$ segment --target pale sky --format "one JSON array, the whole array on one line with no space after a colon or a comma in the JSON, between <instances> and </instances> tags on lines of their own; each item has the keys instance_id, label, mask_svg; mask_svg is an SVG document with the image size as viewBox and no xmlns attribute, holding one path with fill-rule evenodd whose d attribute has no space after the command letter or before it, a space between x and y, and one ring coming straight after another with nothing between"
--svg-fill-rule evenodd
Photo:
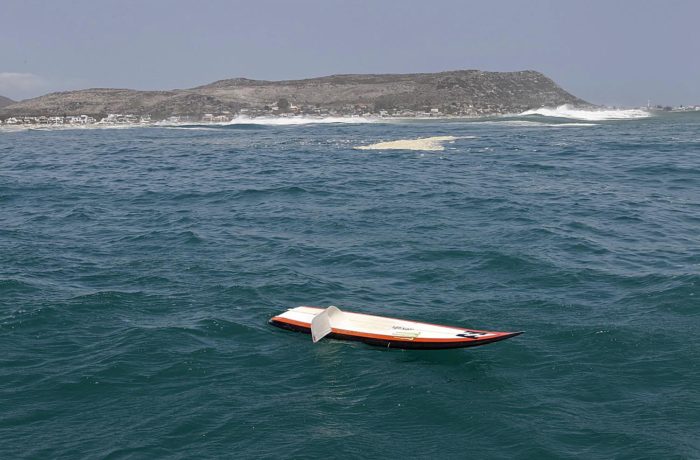
<instances>
[{"instance_id":1,"label":"pale sky","mask_svg":"<svg viewBox=\"0 0 700 460\"><path fill-rule=\"evenodd\" d=\"M423 1L337 0L237 1L73 0L55 1L0 0L0 95L21 99L61 90L94 87L117 87L139 89L167 89L191 87L226 78L243 77L274 80L303 78L341 73L406 73L466 69L505 71L532 69L543 72L573 94L594 103L631 106L646 105L648 98L655 104L700 104L700 0L670 1L493 1L437 0Z\"/></svg>"}]
</instances>

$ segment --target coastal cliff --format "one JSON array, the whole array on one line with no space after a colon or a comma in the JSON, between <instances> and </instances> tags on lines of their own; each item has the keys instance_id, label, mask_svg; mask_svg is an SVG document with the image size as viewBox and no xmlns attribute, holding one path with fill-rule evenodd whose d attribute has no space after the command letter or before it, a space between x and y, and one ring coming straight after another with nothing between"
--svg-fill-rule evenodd
<instances>
[{"instance_id":1,"label":"coastal cliff","mask_svg":"<svg viewBox=\"0 0 700 460\"><path fill-rule=\"evenodd\" d=\"M174 116L198 116L220 113L242 113L254 115L294 113L301 114L327 114L334 115L377 114L397 116L428 113L444 115L473 116L520 112L535 108L568 104L576 106L590 106L586 102L565 91L549 78L536 71L498 72L487 72L475 70L462 70L436 73L410 74L340 75L300 80L278 81L265 81L240 78L223 80L195 88L164 91L141 91L125 89L90 89L53 93L19 102L0 108L0 117L85 115L101 117L111 113L126 113L163 118Z\"/></svg>"}]
</instances>

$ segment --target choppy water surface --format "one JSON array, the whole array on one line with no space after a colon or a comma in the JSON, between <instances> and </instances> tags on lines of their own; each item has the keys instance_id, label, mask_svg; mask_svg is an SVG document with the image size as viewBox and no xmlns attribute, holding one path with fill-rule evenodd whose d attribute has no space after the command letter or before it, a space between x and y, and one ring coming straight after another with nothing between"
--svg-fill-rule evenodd
<instances>
[{"instance_id":1,"label":"choppy water surface","mask_svg":"<svg viewBox=\"0 0 700 460\"><path fill-rule=\"evenodd\" d=\"M200 458L204 457L487 458L699 458L700 450L700 115L689 114L589 123L540 116L486 120L280 126L244 124L202 127L0 132L0 457L5 458ZM387 350L328 340L313 345L309 337L269 327L266 322L271 315L300 304L335 305L351 310L485 329L528 331L515 339L474 349L430 352ZM432 136L456 136L442 152L355 150L355 146Z\"/></svg>"}]
</instances>

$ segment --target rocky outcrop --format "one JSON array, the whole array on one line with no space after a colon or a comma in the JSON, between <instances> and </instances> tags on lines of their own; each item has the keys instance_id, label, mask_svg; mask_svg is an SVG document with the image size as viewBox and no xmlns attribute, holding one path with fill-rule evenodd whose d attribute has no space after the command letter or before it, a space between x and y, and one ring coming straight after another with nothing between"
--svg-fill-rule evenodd
<instances>
[{"instance_id":1,"label":"rocky outcrop","mask_svg":"<svg viewBox=\"0 0 700 460\"><path fill-rule=\"evenodd\" d=\"M283 100L302 113L327 112L342 114L361 112L399 114L403 111L425 112L432 111L442 114L480 115L521 112L529 109L566 104L577 106L591 105L568 93L547 77L537 71L503 72L487 72L475 70L463 70L437 73L413 74L339 75L301 80L279 81L264 81L239 78L219 81L191 89L165 91L140 91L124 89L92 89L55 93L12 104L0 109L0 116L41 116L83 114L99 117L111 113L128 113L163 118L174 115L201 115L205 113L238 112L242 109L256 113L274 111L278 102Z\"/></svg>"}]
</instances>

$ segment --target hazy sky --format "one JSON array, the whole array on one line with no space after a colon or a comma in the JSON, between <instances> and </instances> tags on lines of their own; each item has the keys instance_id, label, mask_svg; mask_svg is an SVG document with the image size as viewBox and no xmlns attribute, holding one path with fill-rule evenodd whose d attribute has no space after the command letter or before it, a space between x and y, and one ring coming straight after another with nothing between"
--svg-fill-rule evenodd
<instances>
[{"instance_id":1,"label":"hazy sky","mask_svg":"<svg viewBox=\"0 0 700 460\"><path fill-rule=\"evenodd\" d=\"M535 69L544 72L567 90L591 102L614 105L643 105L647 102L669 104L700 104L700 0L674 1L494 1L439 0L421 1L334 1L219 1L75 0L53 1L0 0L0 94L17 99L36 96L51 91L89 87L125 87L137 89L168 89L189 87L236 76L272 80L310 77L341 73L388 73L429 72L454 69L511 70Z\"/></svg>"}]
</instances>

